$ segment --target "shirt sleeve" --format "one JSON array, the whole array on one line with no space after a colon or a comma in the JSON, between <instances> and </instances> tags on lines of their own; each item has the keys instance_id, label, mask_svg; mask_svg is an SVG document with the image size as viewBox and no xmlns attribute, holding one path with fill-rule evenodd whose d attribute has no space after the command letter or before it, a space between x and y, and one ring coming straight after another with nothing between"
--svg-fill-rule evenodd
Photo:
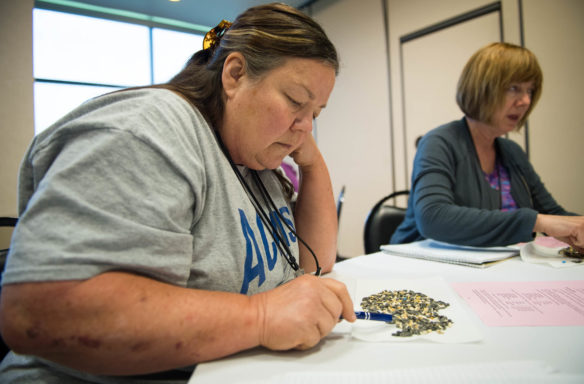
<instances>
[{"instance_id":1,"label":"shirt sleeve","mask_svg":"<svg viewBox=\"0 0 584 384\"><path fill-rule=\"evenodd\" d=\"M165 154L129 132L115 129L100 129L90 131L64 142L36 187L15 229L3 283L38 281L86 279L104 272L116 270L130 271L177 284L186 284L192 257L192 237L189 230L193 219L194 199L191 186L172 165ZM52 149L48 147L40 150L29 160L32 175Z\"/></svg>"}]
</instances>

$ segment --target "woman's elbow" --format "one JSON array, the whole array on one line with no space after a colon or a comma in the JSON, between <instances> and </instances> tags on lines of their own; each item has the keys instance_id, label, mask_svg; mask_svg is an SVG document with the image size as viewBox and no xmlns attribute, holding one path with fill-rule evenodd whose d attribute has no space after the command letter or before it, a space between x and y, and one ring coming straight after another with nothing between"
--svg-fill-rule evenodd
<instances>
[{"instance_id":1,"label":"woman's elbow","mask_svg":"<svg viewBox=\"0 0 584 384\"><path fill-rule=\"evenodd\" d=\"M20 295L20 284L6 285L2 287L2 292L0 302L0 332L5 343L13 352L20 354L34 354L39 348L39 344L43 339L42 324L48 319L44 319L35 318L33 313L26 309L31 306L26 304L27 300Z\"/></svg>"},{"instance_id":2,"label":"woman's elbow","mask_svg":"<svg viewBox=\"0 0 584 384\"><path fill-rule=\"evenodd\" d=\"M27 354L26 341L22 336L24 333L21 327L23 322L19 320L19 316L14 314L14 307L6 302L5 295L3 292L0 307L0 333L5 344L13 351L20 354Z\"/></svg>"},{"instance_id":3,"label":"woman's elbow","mask_svg":"<svg viewBox=\"0 0 584 384\"><path fill-rule=\"evenodd\" d=\"M448 233L451 232L451 224L442 217L437 209L427 209L422 212L416 214L416 225L419 232L423 237L440 241L447 241Z\"/></svg>"}]
</instances>

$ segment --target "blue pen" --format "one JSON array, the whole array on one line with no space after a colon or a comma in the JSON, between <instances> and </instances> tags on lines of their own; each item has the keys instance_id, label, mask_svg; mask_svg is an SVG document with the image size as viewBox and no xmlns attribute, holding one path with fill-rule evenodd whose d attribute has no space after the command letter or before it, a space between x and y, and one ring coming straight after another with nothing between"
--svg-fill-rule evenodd
<instances>
[{"instance_id":1,"label":"blue pen","mask_svg":"<svg viewBox=\"0 0 584 384\"><path fill-rule=\"evenodd\" d=\"M392 320L392 315L390 314L381 313L369 312L359 311L355 311L355 316L356 314L357 319L372 320L378 321L391 322Z\"/></svg>"}]
</instances>

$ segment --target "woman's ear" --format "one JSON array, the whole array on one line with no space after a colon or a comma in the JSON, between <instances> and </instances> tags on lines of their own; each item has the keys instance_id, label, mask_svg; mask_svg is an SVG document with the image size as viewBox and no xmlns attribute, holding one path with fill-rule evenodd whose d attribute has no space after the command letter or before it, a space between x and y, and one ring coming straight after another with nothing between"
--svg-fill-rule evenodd
<instances>
[{"instance_id":1,"label":"woman's ear","mask_svg":"<svg viewBox=\"0 0 584 384\"><path fill-rule=\"evenodd\" d=\"M224 62L222 76L222 82L223 88L228 98L232 96L233 94L241 85L246 72L246 64L244 56L238 52L233 52L227 56Z\"/></svg>"}]
</instances>

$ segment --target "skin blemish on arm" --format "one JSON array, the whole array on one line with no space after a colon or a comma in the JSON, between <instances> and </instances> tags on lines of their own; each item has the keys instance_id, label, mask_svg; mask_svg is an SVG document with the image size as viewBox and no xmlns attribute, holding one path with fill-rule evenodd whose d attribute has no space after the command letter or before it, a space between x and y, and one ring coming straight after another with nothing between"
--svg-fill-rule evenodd
<instances>
[{"instance_id":1,"label":"skin blemish on arm","mask_svg":"<svg viewBox=\"0 0 584 384\"><path fill-rule=\"evenodd\" d=\"M36 327L32 328L30 328L26 330L26 334L29 339L34 339L38 338L40 334L40 330Z\"/></svg>"},{"instance_id":2,"label":"skin blemish on arm","mask_svg":"<svg viewBox=\"0 0 584 384\"><path fill-rule=\"evenodd\" d=\"M66 346L66 343L64 339L62 338L56 338L51 341L51 347L55 348L58 347L62 347Z\"/></svg>"},{"instance_id":3,"label":"skin blemish on arm","mask_svg":"<svg viewBox=\"0 0 584 384\"><path fill-rule=\"evenodd\" d=\"M150 343L146 342L138 342L140 343L133 344L131 348L131 351L134 352L138 352L145 351L149 349Z\"/></svg>"},{"instance_id":4,"label":"skin blemish on arm","mask_svg":"<svg viewBox=\"0 0 584 384\"><path fill-rule=\"evenodd\" d=\"M81 336L77 337L79 344L89 348L97 349L101 346L101 341L97 339L92 338L88 336Z\"/></svg>"}]
</instances>

